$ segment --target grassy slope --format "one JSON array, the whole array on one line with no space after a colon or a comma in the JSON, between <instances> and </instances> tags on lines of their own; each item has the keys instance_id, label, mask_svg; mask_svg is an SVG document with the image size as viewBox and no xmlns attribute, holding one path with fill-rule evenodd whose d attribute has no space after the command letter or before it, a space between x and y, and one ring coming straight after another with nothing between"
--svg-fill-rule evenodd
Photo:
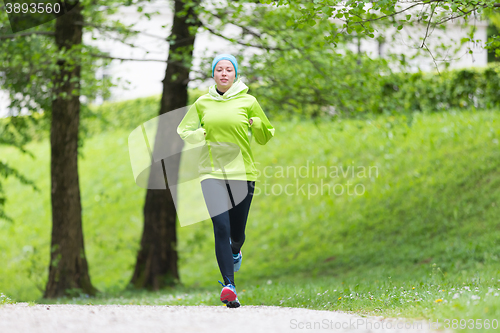
<instances>
[{"instance_id":1,"label":"grassy slope","mask_svg":"<svg viewBox=\"0 0 500 333\"><path fill-rule=\"evenodd\" d=\"M500 182L499 161L500 115L494 111L472 112L451 112L416 116L412 119L388 117L367 120L352 120L335 123L275 122L276 136L265 146L254 145L254 156L273 178L262 177L251 209L244 252L244 265L237 276L237 284L247 288L266 281L289 281L290 286L300 281L302 287L284 287L276 291L281 304L304 306L298 300L300 292L322 290L345 284L366 292L379 283L377 289L418 283L428 286L448 281L471 281L485 274L489 278L498 275ZM131 274L141 232L142 208L145 191L134 185L127 149L128 130L116 130L95 135L86 141L80 166L85 239L92 280L99 289L111 292L124 288ZM42 192L37 193L13 180L6 181L5 189L8 196L6 211L16 223L0 222L0 290L16 300L32 300L42 296L36 286L43 288L47 273L50 227L49 158L48 141L29 145L37 157L35 161L8 148L1 147L1 156L37 182ZM216 286L216 280L220 278L214 255L211 222L205 221L178 229L182 280L187 286L204 288ZM360 174L332 177L281 177L278 166L298 169L308 162L310 166L354 166L357 174L362 168L377 167L379 173L367 178ZM314 194L314 184L331 184L363 184L364 195ZM264 181L274 186L274 194L289 183L289 195L264 194ZM247 301L251 303L264 296L257 289L248 292ZM360 304L345 307L339 301L326 307L356 309ZM314 287L306 287L304 283L312 278L320 283ZM291 301L286 301L285 294L298 291ZM297 183L304 188L305 194L296 194Z\"/></svg>"},{"instance_id":2,"label":"grassy slope","mask_svg":"<svg viewBox=\"0 0 500 333\"><path fill-rule=\"evenodd\" d=\"M251 256L246 263L248 270L242 279L249 282L257 276L279 277L285 274L308 271L314 276L318 274L343 274L351 270L381 269L388 270L416 270L436 262L445 272L473 269L478 265L498 263L499 245L496 241L500 233L496 218L498 214L500 174L497 167L500 157L498 142L500 127L498 115L492 112L471 113L420 115L415 117L410 128L404 119L384 118L372 121L345 121L338 124L321 124L318 129L309 124L278 124L276 137L268 146L256 147L255 156L259 156L261 166L270 166L267 174L280 171L278 166L299 168L307 164L334 166L356 166L356 175L360 167L377 166L379 173L371 178L366 177L310 178L280 178L262 179L271 184L293 184L292 190L304 184L306 195L257 195L251 211L252 220L248 230L246 247L251 250ZM311 194L308 198L307 188L312 183L323 184L329 182L343 184L364 184L364 195L312 195L315 188L311 185ZM205 254L191 259L195 266L212 267ZM209 226L200 225L192 226L193 234L202 228L209 238ZM211 242L206 242L201 253L211 252ZM186 279L192 275L192 283L199 280L194 274L189 274Z\"/></svg>"}]
</instances>

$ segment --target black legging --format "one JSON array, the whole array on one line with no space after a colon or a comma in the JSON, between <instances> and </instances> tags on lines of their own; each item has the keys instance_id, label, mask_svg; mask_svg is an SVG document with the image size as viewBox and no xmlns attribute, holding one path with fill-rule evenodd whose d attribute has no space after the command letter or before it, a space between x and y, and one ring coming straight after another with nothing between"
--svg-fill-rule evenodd
<instances>
[{"instance_id":1,"label":"black legging","mask_svg":"<svg viewBox=\"0 0 500 333\"><path fill-rule=\"evenodd\" d=\"M231 284L235 285L234 278L234 266L232 254L238 254L245 240L245 228L255 186L255 181L233 180L227 180L211 179L205 179L201 183L204 198L213 223L215 240L215 252L220 271L224 280L224 284Z\"/></svg>"}]
</instances>

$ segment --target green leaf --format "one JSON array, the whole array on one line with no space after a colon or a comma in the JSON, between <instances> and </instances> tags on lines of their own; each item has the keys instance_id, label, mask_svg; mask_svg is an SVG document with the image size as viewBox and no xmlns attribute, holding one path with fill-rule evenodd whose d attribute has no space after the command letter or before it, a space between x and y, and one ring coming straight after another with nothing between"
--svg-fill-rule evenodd
<instances>
[{"instance_id":1,"label":"green leaf","mask_svg":"<svg viewBox=\"0 0 500 333\"><path fill-rule=\"evenodd\" d=\"M333 11L333 9L332 8L328 6L324 6L322 9L322 12L327 16L325 17L330 17Z\"/></svg>"},{"instance_id":2,"label":"green leaf","mask_svg":"<svg viewBox=\"0 0 500 333\"><path fill-rule=\"evenodd\" d=\"M400 25L396 28L399 30L401 30L403 27L403 25Z\"/></svg>"},{"instance_id":3,"label":"green leaf","mask_svg":"<svg viewBox=\"0 0 500 333\"><path fill-rule=\"evenodd\" d=\"M406 20L409 21L411 17L411 14L407 15L406 16Z\"/></svg>"}]
</instances>

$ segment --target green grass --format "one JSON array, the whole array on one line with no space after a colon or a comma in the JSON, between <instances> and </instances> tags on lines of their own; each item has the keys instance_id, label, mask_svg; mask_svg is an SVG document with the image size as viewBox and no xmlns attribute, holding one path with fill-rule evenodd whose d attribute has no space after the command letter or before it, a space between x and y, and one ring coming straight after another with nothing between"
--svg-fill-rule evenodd
<instances>
[{"instance_id":1,"label":"green grass","mask_svg":"<svg viewBox=\"0 0 500 333\"><path fill-rule=\"evenodd\" d=\"M15 302L13 301L7 296L2 293L0 293L0 305L9 304L14 304Z\"/></svg>"},{"instance_id":2,"label":"green grass","mask_svg":"<svg viewBox=\"0 0 500 333\"><path fill-rule=\"evenodd\" d=\"M252 145L261 173L249 216L242 269L235 276L242 304L263 304L349 311L367 315L399 316L430 319L463 318L495 319L500 315L499 278L500 228L498 222L500 200L500 114L496 111L451 111L445 113L417 114L411 118L382 116L371 119L342 120L338 122L275 121L276 135L266 146ZM1 147L0 156L36 182L40 193L9 178L4 185L8 199L5 208L15 223L0 222L0 290L15 301L62 302L85 304L196 304L219 305L219 273L215 258L211 221L205 221L178 229L181 287L156 292L134 291L126 288L132 272L142 230L142 211L146 191L135 186L128 156L127 139L130 128L96 132L85 143L79 166L86 252L92 281L102 293L97 298L77 297L49 301L40 298L46 281L49 256L50 232L49 141L35 142L28 147L37 157L35 161L8 147ZM347 194L348 187L353 191L355 185L361 195ZM329 172L318 175L318 167L325 167ZM326 183L338 193L326 193ZM288 185L289 195L279 193ZM294 178L293 169L303 172ZM307 165L310 174L303 178Z\"/></svg>"}]
</instances>

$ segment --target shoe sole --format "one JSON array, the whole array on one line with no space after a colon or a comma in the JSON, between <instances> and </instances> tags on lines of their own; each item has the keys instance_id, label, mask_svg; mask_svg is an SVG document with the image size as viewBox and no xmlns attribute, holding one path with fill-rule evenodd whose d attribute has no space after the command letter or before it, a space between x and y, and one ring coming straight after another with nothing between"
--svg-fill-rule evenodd
<instances>
[{"instance_id":1,"label":"shoe sole","mask_svg":"<svg viewBox=\"0 0 500 333\"><path fill-rule=\"evenodd\" d=\"M223 289L221 293L220 299L227 307L232 308L236 308L240 306L240 304L237 298L237 295L229 288L223 288Z\"/></svg>"},{"instance_id":2,"label":"shoe sole","mask_svg":"<svg viewBox=\"0 0 500 333\"><path fill-rule=\"evenodd\" d=\"M226 304L230 302L234 302L236 300L237 296L230 288L223 288L220 298L221 301Z\"/></svg>"},{"instance_id":3,"label":"shoe sole","mask_svg":"<svg viewBox=\"0 0 500 333\"><path fill-rule=\"evenodd\" d=\"M240 307L240 303L236 300L236 301L224 303L226 304L226 307L232 308L236 308Z\"/></svg>"}]
</instances>

